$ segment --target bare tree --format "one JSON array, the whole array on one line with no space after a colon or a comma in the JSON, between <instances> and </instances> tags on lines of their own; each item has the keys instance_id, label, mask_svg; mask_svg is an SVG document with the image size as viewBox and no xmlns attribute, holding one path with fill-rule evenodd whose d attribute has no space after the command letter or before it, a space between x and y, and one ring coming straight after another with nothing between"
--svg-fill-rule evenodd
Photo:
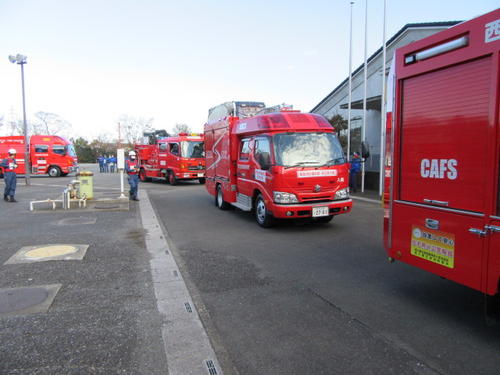
<instances>
[{"instance_id":1,"label":"bare tree","mask_svg":"<svg viewBox=\"0 0 500 375\"><path fill-rule=\"evenodd\" d=\"M147 118L137 117L129 115L122 115L119 119L120 126L122 131L123 137L126 143L132 145L136 143L140 143L143 139L143 133L153 131L153 118Z\"/></svg>"},{"instance_id":2,"label":"bare tree","mask_svg":"<svg viewBox=\"0 0 500 375\"><path fill-rule=\"evenodd\" d=\"M174 135L178 135L180 133L191 133L191 128L186 124L181 123L177 123L174 127L172 132Z\"/></svg>"},{"instance_id":3,"label":"bare tree","mask_svg":"<svg viewBox=\"0 0 500 375\"><path fill-rule=\"evenodd\" d=\"M35 117L37 118L37 121L33 123L32 129L34 134L55 134L60 135L67 136L71 133L72 129L72 125L67 121L62 118L58 115L53 113L40 111L35 113Z\"/></svg>"}]
</instances>

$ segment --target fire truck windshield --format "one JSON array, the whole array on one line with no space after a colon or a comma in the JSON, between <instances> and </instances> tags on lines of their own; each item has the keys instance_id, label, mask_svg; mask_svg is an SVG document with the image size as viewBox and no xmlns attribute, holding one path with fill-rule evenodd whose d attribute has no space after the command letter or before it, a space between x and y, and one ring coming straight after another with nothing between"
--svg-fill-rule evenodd
<instances>
[{"instance_id":1,"label":"fire truck windshield","mask_svg":"<svg viewBox=\"0 0 500 375\"><path fill-rule=\"evenodd\" d=\"M322 166L343 164L345 161L342 149L337 137L332 133L281 133L273 136L276 164L287 167L302 167L309 166L313 167Z\"/></svg>"},{"instance_id":2,"label":"fire truck windshield","mask_svg":"<svg viewBox=\"0 0 500 375\"><path fill-rule=\"evenodd\" d=\"M73 157L76 157L77 156L73 145L71 144L66 146L67 154Z\"/></svg>"},{"instance_id":3,"label":"fire truck windshield","mask_svg":"<svg viewBox=\"0 0 500 375\"><path fill-rule=\"evenodd\" d=\"M204 145L202 141L185 141L181 142L181 153L182 157L191 158L203 158L205 155L204 149Z\"/></svg>"}]
</instances>

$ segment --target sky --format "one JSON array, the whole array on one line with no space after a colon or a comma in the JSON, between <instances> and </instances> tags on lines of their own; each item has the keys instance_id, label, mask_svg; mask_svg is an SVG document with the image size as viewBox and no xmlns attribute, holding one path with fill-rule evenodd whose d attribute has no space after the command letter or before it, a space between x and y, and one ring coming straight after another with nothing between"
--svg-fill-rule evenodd
<instances>
[{"instance_id":1,"label":"sky","mask_svg":"<svg viewBox=\"0 0 500 375\"><path fill-rule=\"evenodd\" d=\"M176 123L185 123L195 131L202 131L209 108L226 101L238 100L263 101L269 106L286 102L307 113L348 76L350 0L181 0L0 0L0 116L22 118L20 68L8 61L8 55L20 53L28 57L25 69L27 115L31 120L38 111L56 113L72 124L75 136L82 136L90 140L102 134L117 138L118 120L123 115L155 119L153 125L157 129L172 129ZM458 20L466 20L496 9L499 0L425 0L413 1L387 0L387 40L407 23ZM383 15L383 0L368 0L368 57L382 45ZM365 0L356 0L353 6L353 70L363 62Z\"/></svg>"}]
</instances>

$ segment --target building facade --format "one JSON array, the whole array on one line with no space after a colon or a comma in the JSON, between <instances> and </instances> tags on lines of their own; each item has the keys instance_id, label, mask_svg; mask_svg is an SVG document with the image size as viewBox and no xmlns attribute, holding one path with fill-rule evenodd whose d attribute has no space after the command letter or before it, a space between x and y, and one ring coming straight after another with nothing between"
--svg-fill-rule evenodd
<instances>
[{"instance_id":1,"label":"building facade","mask_svg":"<svg viewBox=\"0 0 500 375\"><path fill-rule=\"evenodd\" d=\"M381 159L381 130L382 124L381 113L382 77L386 78L396 49L403 46L458 24L461 21L450 21L448 22L422 23L412 23L406 25L386 42L386 72L382 75L383 61L383 52L381 48L368 58L367 67L367 98L366 115L365 140L370 152L370 157L365 160L365 187L368 189L379 190L380 163ZM361 151L361 128L363 123L364 71L364 63L352 73L351 118L351 141L350 154ZM312 113L320 114L329 119L336 115L340 115L347 121L348 115L349 81L348 76L326 97L311 110Z\"/></svg>"}]
</instances>

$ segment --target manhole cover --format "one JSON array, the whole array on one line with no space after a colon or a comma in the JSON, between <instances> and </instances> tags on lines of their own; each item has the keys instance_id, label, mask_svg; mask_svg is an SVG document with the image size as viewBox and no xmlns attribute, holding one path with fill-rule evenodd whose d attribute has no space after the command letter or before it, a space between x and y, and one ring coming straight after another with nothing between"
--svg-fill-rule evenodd
<instances>
[{"instance_id":1,"label":"manhole cover","mask_svg":"<svg viewBox=\"0 0 500 375\"><path fill-rule=\"evenodd\" d=\"M56 223L58 225L88 225L95 224L97 220L97 218L93 217L76 217L72 218L66 218L61 220Z\"/></svg>"},{"instance_id":2,"label":"manhole cover","mask_svg":"<svg viewBox=\"0 0 500 375\"><path fill-rule=\"evenodd\" d=\"M95 209L116 209L121 207L117 205L116 205L97 205L96 204Z\"/></svg>"},{"instance_id":3,"label":"manhole cover","mask_svg":"<svg viewBox=\"0 0 500 375\"><path fill-rule=\"evenodd\" d=\"M49 293L46 289L40 288L18 288L20 289L4 290L0 290L0 314L9 313L18 311L23 310L28 308L39 304L45 301L49 297Z\"/></svg>"},{"instance_id":4,"label":"manhole cover","mask_svg":"<svg viewBox=\"0 0 500 375\"><path fill-rule=\"evenodd\" d=\"M78 251L79 249L73 246L65 245L57 245L53 246L40 247L29 251L25 253L25 257L30 258L42 258L60 256L74 253Z\"/></svg>"}]
</instances>

